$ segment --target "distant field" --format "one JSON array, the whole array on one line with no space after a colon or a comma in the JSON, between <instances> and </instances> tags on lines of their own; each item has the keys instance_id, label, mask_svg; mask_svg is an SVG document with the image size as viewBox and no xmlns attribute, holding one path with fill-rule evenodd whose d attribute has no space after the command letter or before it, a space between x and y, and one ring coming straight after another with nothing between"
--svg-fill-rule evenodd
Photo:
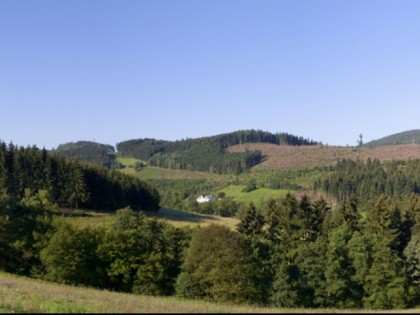
<instances>
[{"instance_id":1,"label":"distant field","mask_svg":"<svg viewBox=\"0 0 420 315\"><path fill-rule=\"evenodd\" d=\"M132 168L136 163L137 162L141 162L146 163L146 162L135 158L129 157L125 157L117 156L116 159L116 161L127 167L131 166Z\"/></svg>"},{"instance_id":2,"label":"distant field","mask_svg":"<svg viewBox=\"0 0 420 315\"><path fill-rule=\"evenodd\" d=\"M289 190L283 190L264 188L258 188L255 190L249 192L245 192L241 191L247 186L243 185L231 185L221 189L217 192L225 192L226 197L230 197L237 202L248 204L253 201L256 205L263 201L272 198L279 198L285 196Z\"/></svg>"},{"instance_id":3,"label":"distant field","mask_svg":"<svg viewBox=\"0 0 420 315\"><path fill-rule=\"evenodd\" d=\"M234 230L239 222L239 220L235 218L222 217L214 215L207 215L190 212L186 211L163 208L157 213L148 213L148 217L156 217L162 219L175 226L180 226L178 227L187 226L194 227L199 225L203 227L211 223L215 223L226 226Z\"/></svg>"},{"instance_id":4,"label":"distant field","mask_svg":"<svg viewBox=\"0 0 420 315\"><path fill-rule=\"evenodd\" d=\"M198 179L202 178L213 179L219 179L223 180L224 179L229 178L229 175L225 175L193 171L183 170L163 169L165 168L151 167L149 166L137 172L137 177L145 179Z\"/></svg>"},{"instance_id":5,"label":"distant field","mask_svg":"<svg viewBox=\"0 0 420 315\"><path fill-rule=\"evenodd\" d=\"M380 313L418 313L420 309L383 311L361 310L315 309L305 309L267 308L247 306L239 306L193 300L186 300L173 297L155 297L113 292L88 288L52 283L0 272L0 313Z\"/></svg>"},{"instance_id":6,"label":"distant field","mask_svg":"<svg viewBox=\"0 0 420 315\"><path fill-rule=\"evenodd\" d=\"M177 227L181 227L190 226L190 227L205 226L211 223L215 223L223 225L235 230L236 225L239 221L238 219L209 215L199 214L186 211L162 208L157 212L145 212L147 217L153 217L164 221ZM81 228L89 226L92 227L96 227L109 228L114 221L115 216L113 214L80 210L71 215L62 218L63 219Z\"/></svg>"},{"instance_id":7,"label":"distant field","mask_svg":"<svg viewBox=\"0 0 420 315\"><path fill-rule=\"evenodd\" d=\"M107 229L111 226L114 221L115 216L111 213L100 212L96 212L87 210L59 210L65 214L60 218L60 219L70 223L80 228L88 227L99 228L103 228Z\"/></svg>"},{"instance_id":8,"label":"distant field","mask_svg":"<svg viewBox=\"0 0 420 315\"><path fill-rule=\"evenodd\" d=\"M266 156L266 160L254 168L257 169L299 169L310 168L318 166L324 166L335 165L339 159L359 159L365 161L369 158L373 159L377 158L381 161L400 160L404 160L420 158L420 144L413 144L373 147L347 147L322 145L304 146L282 146L264 143L253 143L237 145L228 148L228 152L243 152L246 150L261 150L262 154Z\"/></svg>"}]
</instances>

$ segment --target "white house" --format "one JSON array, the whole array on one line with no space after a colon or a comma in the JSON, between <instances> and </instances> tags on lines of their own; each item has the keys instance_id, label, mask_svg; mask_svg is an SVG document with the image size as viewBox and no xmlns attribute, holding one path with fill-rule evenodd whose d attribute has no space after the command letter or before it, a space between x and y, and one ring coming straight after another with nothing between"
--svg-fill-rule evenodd
<instances>
[{"instance_id":1,"label":"white house","mask_svg":"<svg viewBox=\"0 0 420 315\"><path fill-rule=\"evenodd\" d=\"M210 195L200 195L200 196L196 198L196 200L198 203L209 202L214 202L216 200L214 196Z\"/></svg>"}]
</instances>

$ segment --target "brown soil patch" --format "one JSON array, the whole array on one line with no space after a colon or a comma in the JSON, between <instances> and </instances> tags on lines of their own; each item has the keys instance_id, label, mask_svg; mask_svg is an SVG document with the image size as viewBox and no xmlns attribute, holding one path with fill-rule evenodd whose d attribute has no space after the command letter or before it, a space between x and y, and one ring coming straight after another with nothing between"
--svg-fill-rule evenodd
<instances>
[{"instance_id":1,"label":"brown soil patch","mask_svg":"<svg viewBox=\"0 0 420 315\"><path fill-rule=\"evenodd\" d=\"M261 143L252 143L236 145L228 148L228 152L243 152L247 150L261 150L266 159L263 162L255 167L255 169L299 169L310 168L318 166L325 166L334 165L340 159L348 159L355 160L359 159L365 161L369 158L374 159L379 159L382 163L383 161L417 159L420 158L420 144L391 145L376 147L347 147L322 145L302 146L294 146L280 145Z\"/></svg>"}]
</instances>

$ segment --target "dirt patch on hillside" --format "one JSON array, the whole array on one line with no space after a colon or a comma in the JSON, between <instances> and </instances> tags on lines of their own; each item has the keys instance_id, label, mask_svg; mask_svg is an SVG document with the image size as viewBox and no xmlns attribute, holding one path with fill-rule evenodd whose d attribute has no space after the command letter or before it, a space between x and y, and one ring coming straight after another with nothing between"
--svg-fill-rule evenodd
<instances>
[{"instance_id":1,"label":"dirt patch on hillside","mask_svg":"<svg viewBox=\"0 0 420 315\"><path fill-rule=\"evenodd\" d=\"M261 143L254 143L252 144L242 144L233 146L226 149L230 152L243 152L247 150L261 150L266 159L263 162L255 167L255 169L299 169L310 168L318 166L324 166L335 165L339 159L350 159L355 160L359 159L365 161L369 158L374 159L379 159L380 161L401 160L416 159L420 158L420 144L414 144L398 145L374 147L347 147L322 145L302 146L294 146L280 145Z\"/></svg>"}]
</instances>

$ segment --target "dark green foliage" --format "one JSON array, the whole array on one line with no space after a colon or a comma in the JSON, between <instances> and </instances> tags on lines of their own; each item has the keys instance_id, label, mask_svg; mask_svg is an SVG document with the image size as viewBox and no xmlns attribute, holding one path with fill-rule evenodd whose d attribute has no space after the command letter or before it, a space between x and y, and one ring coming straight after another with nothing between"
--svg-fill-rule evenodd
<instances>
[{"instance_id":1,"label":"dark green foliage","mask_svg":"<svg viewBox=\"0 0 420 315\"><path fill-rule=\"evenodd\" d=\"M282 145L292 145L317 144L317 142L284 133L274 134L267 132L256 130L244 130L216 136L182 140L178 141L168 141L152 139L141 139L125 141L117 144L118 151L121 155L128 156L132 156L142 160L149 160L150 166L187 170L206 171L214 173L229 173L238 174L261 162L263 158L261 152L257 151L254 152L248 151L241 153L227 153L225 149L233 145L247 143L254 143L258 142Z\"/></svg>"},{"instance_id":2,"label":"dark green foliage","mask_svg":"<svg viewBox=\"0 0 420 315\"><path fill-rule=\"evenodd\" d=\"M251 203L246 209L242 216L244 216L238 224L237 227L238 232L248 236L260 236L264 233L263 230L264 224L265 224L263 215L259 214L255 206Z\"/></svg>"},{"instance_id":3,"label":"dark green foliage","mask_svg":"<svg viewBox=\"0 0 420 315\"><path fill-rule=\"evenodd\" d=\"M155 219L148 219L141 213L135 213L129 208L117 210L117 220L111 231L107 232L99 249L99 254L105 266L109 285L111 289L149 295L172 295L174 291L175 280L179 273L184 249L188 242L188 235L181 230L160 222Z\"/></svg>"},{"instance_id":4,"label":"dark green foliage","mask_svg":"<svg viewBox=\"0 0 420 315\"><path fill-rule=\"evenodd\" d=\"M213 144L202 145L183 150L176 151L171 153L160 153L156 154L149 159L149 165L158 167L185 170L204 171L222 174L238 174L248 169L262 161L262 153L258 151L238 153L225 153L223 148L218 143L211 143Z\"/></svg>"},{"instance_id":5,"label":"dark green foliage","mask_svg":"<svg viewBox=\"0 0 420 315\"><path fill-rule=\"evenodd\" d=\"M189 229L179 229L153 219L146 218L143 213L137 213L128 208L117 210L115 223L110 230L99 228L77 228L60 220L55 221L49 232L44 234L36 247L40 252L40 259L43 271L37 275L47 280L72 284L90 286L147 295L170 295L174 293L175 281L179 274L185 251L191 237Z\"/></svg>"},{"instance_id":6,"label":"dark green foliage","mask_svg":"<svg viewBox=\"0 0 420 315\"><path fill-rule=\"evenodd\" d=\"M257 186L255 182L256 181L250 180L246 186L242 191L243 192L250 192L257 189Z\"/></svg>"},{"instance_id":7,"label":"dark green foliage","mask_svg":"<svg viewBox=\"0 0 420 315\"><path fill-rule=\"evenodd\" d=\"M115 150L113 146L98 143L89 141L79 141L74 143L72 142L64 144L59 145L53 152L58 153L64 157L73 159L77 159L82 161L100 165L109 168L114 164L115 160Z\"/></svg>"},{"instance_id":8,"label":"dark green foliage","mask_svg":"<svg viewBox=\"0 0 420 315\"><path fill-rule=\"evenodd\" d=\"M0 270L21 274L29 275L38 271L40 266L39 253L39 246L43 236L47 234L50 229L51 213L49 210L52 207L44 197L42 193L31 196L31 198L26 198L20 202L3 191L0 192Z\"/></svg>"},{"instance_id":9,"label":"dark green foliage","mask_svg":"<svg viewBox=\"0 0 420 315\"><path fill-rule=\"evenodd\" d=\"M19 148L12 145L7 146L1 142L0 147L0 189L18 200L24 198L26 190L35 193L41 190L46 191L50 202L61 207L76 208L84 208L111 211L122 207L129 206L136 210L158 211L159 207L160 197L156 189L150 184L133 177L97 166L79 162L75 160L68 160L57 154L48 154L46 150L40 150L35 147Z\"/></svg>"},{"instance_id":10,"label":"dark green foliage","mask_svg":"<svg viewBox=\"0 0 420 315\"><path fill-rule=\"evenodd\" d=\"M81 284L90 286L103 287L105 279L105 271L97 253L99 245L102 240L102 233L91 228L77 229L68 224L57 223L54 233L50 239L47 246L40 252L40 256L42 263L46 270L45 279L53 281L77 285Z\"/></svg>"},{"instance_id":11,"label":"dark green foliage","mask_svg":"<svg viewBox=\"0 0 420 315\"><path fill-rule=\"evenodd\" d=\"M160 207L160 196L156 188L148 182L126 175L114 170L109 170L95 166L85 166L84 171L86 183L90 197L82 206L90 209L94 209L111 211L123 207L130 207L134 210L157 211Z\"/></svg>"},{"instance_id":12,"label":"dark green foliage","mask_svg":"<svg viewBox=\"0 0 420 315\"><path fill-rule=\"evenodd\" d=\"M410 276L410 282L416 285L420 285L420 236L417 232L417 234L413 235L410 241L404 250L404 255L406 259L407 263L407 270Z\"/></svg>"},{"instance_id":13,"label":"dark green foliage","mask_svg":"<svg viewBox=\"0 0 420 315\"><path fill-rule=\"evenodd\" d=\"M352 236L352 230L350 224L344 221L340 226L334 229L329 233L328 238L327 250L325 256L325 269L324 273L325 277L325 295L327 298L324 303L331 307L344 308L348 308L361 307L360 298L361 300L361 289L353 279L353 276L355 272L350 260L348 250L348 243Z\"/></svg>"},{"instance_id":14,"label":"dark green foliage","mask_svg":"<svg viewBox=\"0 0 420 315\"><path fill-rule=\"evenodd\" d=\"M420 193L419 187L420 179L420 159L404 161L396 161L383 164L377 159L373 160L368 159L366 163L360 161L344 160L338 162L333 173L322 180L318 180L315 184L315 189L320 189L336 197L339 202L356 197L363 206L369 201L376 198L381 195L397 198L415 193Z\"/></svg>"},{"instance_id":15,"label":"dark green foliage","mask_svg":"<svg viewBox=\"0 0 420 315\"><path fill-rule=\"evenodd\" d=\"M199 229L193 235L189 249L186 255L180 276L177 282L176 288L178 295L191 298L203 298L212 301L237 303L250 302L258 302L258 292L252 276L255 270L253 266L249 248L245 240L239 233L232 231L221 225L212 224L207 227Z\"/></svg>"},{"instance_id":16,"label":"dark green foliage","mask_svg":"<svg viewBox=\"0 0 420 315\"><path fill-rule=\"evenodd\" d=\"M310 251L311 246L310 243L315 242L321 236L322 230L322 223L327 214L328 208L321 199L316 203L311 203L306 196L300 200L288 193L283 199L269 201L266 211L267 233L267 239L273 243L272 248L272 264L274 272L273 282L271 296L271 301L274 305L283 307L314 306L315 294L314 287L316 282L326 282L323 280L323 274L314 275L307 266L309 260L311 260L311 268L322 269L324 258L323 256L318 256L315 260L304 254ZM317 294L323 294L318 291ZM319 250L319 254L323 252Z\"/></svg>"}]
</instances>

